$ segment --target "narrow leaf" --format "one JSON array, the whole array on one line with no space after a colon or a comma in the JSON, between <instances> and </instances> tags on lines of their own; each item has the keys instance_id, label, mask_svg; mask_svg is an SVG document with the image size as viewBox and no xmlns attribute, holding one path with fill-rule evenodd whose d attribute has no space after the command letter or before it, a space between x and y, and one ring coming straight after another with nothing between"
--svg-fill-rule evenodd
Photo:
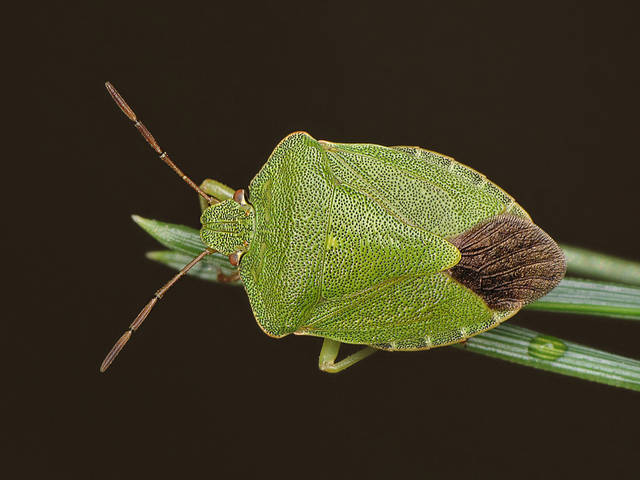
<instances>
[{"instance_id":1,"label":"narrow leaf","mask_svg":"<svg viewBox=\"0 0 640 480\"><path fill-rule=\"evenodd\" d=\"M233 267L229 262L227 257L219 258L213 255L206 257L189 271L188 275L200 278L211 282L222 283L238 286L242 285L237 268ZM147 252L146 257L169 267L179 271L185 265L193 258L192 255L188 255L180 252L168 250L158 251Z\"/></svg>"},{"instance_id":2,"label":"narrow leaf","mask_svg":"<svg viewBox=\"0 0 640 480\"><path fill-rule=\"evenodd\" d=\"M470 351L548 371L633 390L640 391L640 361L627 358L545 335L513 325L505 324L468 340L464 346L455 346ZM531 309L596 315L619 318L640 319L640 288L595 281L566 278L548 295L527 307ZM204 248L197 230L184 226L133 216L135 222L163 245L171 250L147 253L148 258L179 270ZM640 264L571 247L564 246L570 272L577 274L615 281L640 285ZM235 268L230 265L227 256L217 254L207 257L188 273L212 282L228 281L233 285L240 285Z\"/></svg>"},{"instance_id":3,"label":"narrow leaf","mask_svg":"<svg viewBox=\"0 0 640 480\"><path fill-rule=\"evenodd\" d=\"M464 345L455 347L489 356L548 371L632 390L640 391L640 361L609 353L535 332L515 325L505 324L471 338Z\"/></svg>"},{"instance_id":4,"label":"narrow leaf","mask_svg":"<svg viewBox=\"0 0 640 480\"><path fill-rule=\"evenodd\" d=\"M524 308L535 310L554 311L566 313L586 314L617 318L640 320L640 288L590 280L584 280L565 278L561 283L544 297Z\"/></svg>"},{"instance_id":5,"label":"narrow leaf","mask_svg":"<svg viewBox=\"0 0 640 480\"><path fill-rule=\"evenodd\" d=\"M205 247L200 238L198 231L190 227L144 218L137 215L132 215L132 219L144 230L161 244L169 249L178 251L193 256L197 256L203 251Z\"/></svg>"},{"instance_id":6,"label":"narrow leaf","mask_svg":"<svg viewBox=\"0 0 640 480\"><path fill-rule=\"evenodd\" d=\"M640 262L635 262L604 254L566 245L561 245L567 260L567 271L572 275L589 277L597 279L630 284L640 286Z\"/></svg>"}]
</instances>

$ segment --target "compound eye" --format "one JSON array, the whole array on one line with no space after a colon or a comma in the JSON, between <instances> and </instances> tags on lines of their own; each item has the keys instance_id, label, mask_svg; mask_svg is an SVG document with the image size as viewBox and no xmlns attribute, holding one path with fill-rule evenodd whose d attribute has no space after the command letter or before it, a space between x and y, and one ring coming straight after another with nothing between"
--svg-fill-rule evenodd
<instances>
[{"instance_id":1,"label":"compound eye","mask_svg":"<svg viewBox=\"0 0 640 480\"><path fill-rule=\"evenodd\" d=\"M244 253L245 252L239 251L238 251L229 255L229 260L232 266L238 266L241 258Z\"/></svg>"},{"instance_id":2,"label":"compound eye","mask_svg":"<svg viewBox=\"0 0 640 480\"><path fill-rule=\"evenodd\" d=\"M236 190L233 196L233 200L237 203L241 205L247 205L247 204L245 196L245 190L243 189L239 189L237 190Z\"/></svg>"}]
</instances>

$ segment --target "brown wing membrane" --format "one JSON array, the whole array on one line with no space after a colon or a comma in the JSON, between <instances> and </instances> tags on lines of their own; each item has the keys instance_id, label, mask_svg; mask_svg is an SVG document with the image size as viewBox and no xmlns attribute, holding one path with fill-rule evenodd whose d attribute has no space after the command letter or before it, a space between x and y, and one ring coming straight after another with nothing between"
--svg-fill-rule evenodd
<instances>
[{"instance_id":1,"label":"brown wing membrane","mask_svg":"<svg viewBox=\"0 0 640 480\"><path fill-rule=\"evenodd\" d=\"M528 220L510 215L500 215L449 240L461 251L461 261L449 270L450 275L456 280L482 297L489 307L495 310L508 310L517 309L543 296L556 286L564 276L566 269L566 262L563 252L550 236L537 226Z\"/></svg>"}]
</instances>

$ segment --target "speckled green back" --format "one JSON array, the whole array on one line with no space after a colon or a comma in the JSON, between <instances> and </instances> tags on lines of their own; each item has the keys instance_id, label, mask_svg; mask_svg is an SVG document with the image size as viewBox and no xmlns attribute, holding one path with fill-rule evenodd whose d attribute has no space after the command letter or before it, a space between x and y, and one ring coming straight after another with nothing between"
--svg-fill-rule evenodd
<instances>
[{"instance_id":1,"label":"speckled green back","mask_svg":"<svg viewBox=\"0 0 640 480\"><path fill-rule=\"evenodd\" d=\"M526 212L509 196L482 175L448 157L415 147L387 147L364 144L338 144L317 141L305 133L298 132L288 136L279 144L249 187L249 201L255 209L255 230L248 252L241 258L240 273L258 323L267 334L277 337L292 333L326 337L349 343L371 344L380 348L399 350L420 349L457 342L496 325L518 310L494 312L476 294L456 282L445 272L460 260L460 252L447 239L501 213L509 213L528 219Z\"/></svg>"}]
</instances>

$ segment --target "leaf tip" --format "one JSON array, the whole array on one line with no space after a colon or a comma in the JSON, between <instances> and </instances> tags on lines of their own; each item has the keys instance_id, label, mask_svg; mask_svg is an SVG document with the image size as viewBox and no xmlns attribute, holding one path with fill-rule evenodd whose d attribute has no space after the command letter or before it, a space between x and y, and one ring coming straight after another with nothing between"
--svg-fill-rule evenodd
<instances>
[{"instance_id":1,"label":"leaf tip","mask_svg":"<svg viewBox=\"0 0 640 480\"><path fill-rule=\"evenodd\" d=\"M155 222L155 221L138 215L132 214L134 215L131 215L132 220L141 228L147 232L150 233L152 232Z\"/></svg>"},{"instance_id":2,"label":"leaf tip","mask_svg":"<svg viewBox=\"0 0 640 480\"><path fill-rule=\"evenodd\" d=\"M163 252L155 251L149 251L145 253L145 257L148 259L156 261L161 261L161 260L163 256Z\"/></svg>"},{"instance_id":3,"label":"leaf tip","mask_svg":"<svg viewBox=\"0 0 640 480\"><path fill-rule=\"evenodd\" d=\"M145 221L146 219L136 214L132 214L131 217L134 222L138 224L139 224Z\"/></svg>"}]
</instances>

